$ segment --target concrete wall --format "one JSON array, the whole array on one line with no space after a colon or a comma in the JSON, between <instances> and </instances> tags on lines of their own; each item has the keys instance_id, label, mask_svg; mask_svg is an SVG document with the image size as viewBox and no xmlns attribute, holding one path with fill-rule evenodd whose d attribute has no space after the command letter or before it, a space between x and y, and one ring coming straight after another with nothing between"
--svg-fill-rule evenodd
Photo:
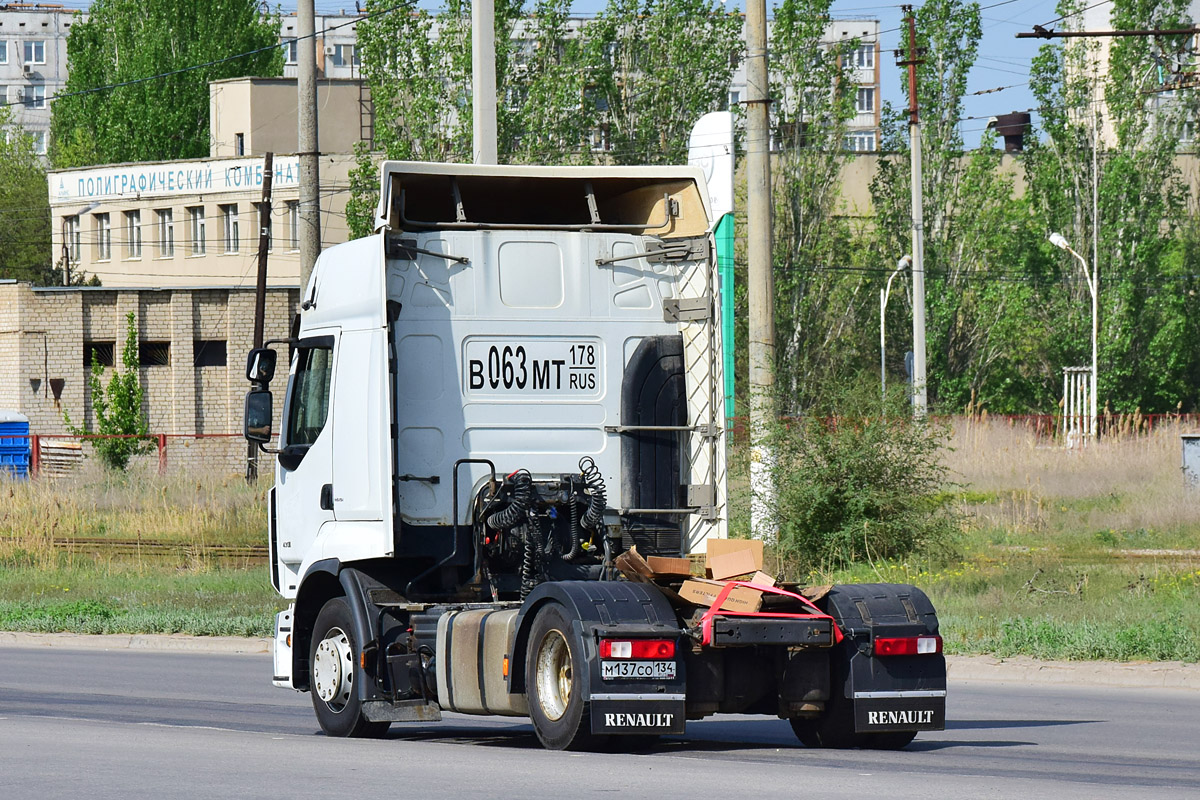
<instances>
[{"instance_id":1,"label":"concrete wall","mask_svg":"<svg viewBox=\"0 0 1200 800\"><path fill-rule=\"evenodd\" d=\"M292 153L298 150L297 83L294 78L238 78L210 82L210 155L215 158L243 155L261 155L267 152ZM322 152L330 153L351 153L370 123L371 106L361 80L340 79L317 81L318 125Z\"/></svg>"}]
</instances>

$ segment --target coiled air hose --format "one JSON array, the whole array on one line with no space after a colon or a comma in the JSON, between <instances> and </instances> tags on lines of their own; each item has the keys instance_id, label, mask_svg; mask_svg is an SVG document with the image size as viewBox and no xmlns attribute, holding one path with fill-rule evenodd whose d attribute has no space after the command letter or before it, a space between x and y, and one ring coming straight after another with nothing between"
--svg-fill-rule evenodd
<instances>
[{"instance_id":1,"label":"coiled air hose","mask_svg":"<svg viewBox=\"0 0 1200 800\"><path fill-rule=\"evenodd\" d=\"M533 490L531 474L526 470L522 469L514 472L506 478L506 482L511 484L508 506L490 515L487 520L487 525L494 530L508 530L526 518L533 499Z\"/></svg>"},{"instance_id":2,"label":"coiled air hose","mask_svg":"<svg viewBox=\"0 0 1200 800\"><path fill-rule=\"evenodd\" d=\"M592 458L585 456L579 462L579 469L590 493L587 509L583 515L581 522L582 527L591 531L599 531L606 506L606 488L600 470Z\"/></svg>"}]
</instances>

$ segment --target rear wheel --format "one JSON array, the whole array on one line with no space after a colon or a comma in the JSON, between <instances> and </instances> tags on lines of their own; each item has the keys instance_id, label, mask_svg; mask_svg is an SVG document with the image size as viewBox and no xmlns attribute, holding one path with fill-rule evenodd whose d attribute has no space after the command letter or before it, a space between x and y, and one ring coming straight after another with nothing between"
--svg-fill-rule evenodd
<instances>
[{"instance_id":1,"label":"rear wheel","mask_svg":"<svg viewBox=\"0 0 1200 800\"><path fill-rule=\"evenodd\" d=\"M854 733L852 722L847 725L848 721L828 714L818 719L791 719L790 722L794 732L801 743L810 748L851 748L861 745L860 736Z\"/></svg>"},{"instance_id":2,"label":"rear wheel","mask_svg":"<svg viewBox=\"0 0 1200 800\"><path fill-rule=\"evenodd\" d=\"M339 597L328 601L319 612L314 626L309 659L310 683L313 706L320 726L327 735L339 737L381 737L388 730L390 722L369 722L363 715L355 684L358 674L355 656L358 648L354 638L351 612L345 598Z\"/></svg>"},{"instance_id":3,"label":"rear wheel","mask_svg":"<svg viewBox=\"0 0 1200 800\"><path fill-rule=\"evenodd\" d=\"M580 641L573 631L564 608L556 602L543 607L534 619L529 638L526 662L526 688L530 715L536 735L545 748L555 750L590 748L597 744L596 738L591 735L589 707L582 697L586 666Z\"/></svg>"}]
</instances>

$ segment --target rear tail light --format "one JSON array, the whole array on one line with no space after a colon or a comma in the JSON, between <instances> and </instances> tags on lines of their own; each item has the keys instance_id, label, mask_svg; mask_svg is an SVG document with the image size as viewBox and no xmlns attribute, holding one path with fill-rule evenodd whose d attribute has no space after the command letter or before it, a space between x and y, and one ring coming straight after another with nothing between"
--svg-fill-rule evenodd
<instances>
[{"instance_id":1,"label":"rear tail light","mask_svg":"<svg viewBox=\"0 0 1200 800\"><path fill-rule=\"evenodd\" d=\"M920 636L918 637L888 638L878 638L874 640L873 652L874 656L893 656L935 654L942 652L942 638L938 636Z\"/></svg>"},{"instance_id":2,"label":"rear tail light","mask_svg":"<svg viewBox=\"0 0 1200 800\"><path fill-rule=\"evenodd\" d=\"M675 654L675 642L671 640L658 640L646 639L624 640L602 639L600 643L600 658L667 659L673 658Z\"/></svg>"}]
</instances>

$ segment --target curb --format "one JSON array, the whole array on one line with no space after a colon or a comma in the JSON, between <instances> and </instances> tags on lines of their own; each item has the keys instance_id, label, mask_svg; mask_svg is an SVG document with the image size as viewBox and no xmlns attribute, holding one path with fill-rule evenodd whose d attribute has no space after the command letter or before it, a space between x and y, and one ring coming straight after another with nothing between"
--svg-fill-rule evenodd
<instances>
[{"instance_id":1,"label":"curb","mask_svg":"<svg viewBox=\"0 0 1200 800\"><path fill-rule=\"evenodd\" d=\"M0 632L0 647L57 647L79 649L98 649L107 650L122 649L167 652L182 652L253 655L271 653L271 638L215 637L205 637L180 634L93 634Z\"/></svg>"},{"instance_id":2,"label":"curb","mask_svg":"<svg viewBox=\"0 0 1200 800\"><path fill-rule=\"evenodd\" d=\"M1188 690L1200 690L1200 665L1177 662L1069 662L1041 661L1026 657L1003 659L987 656L946 656L948 675L952 682L1016 682L1038 685L1077 685ZM45 633L0 632L0 647L51 647L112 650L122 649L164 652L258 655L271 653L272 638L202 637L179 634L118 634L92 635Z\"/></svg>"},{"instance_id":3,"label":"curb","mask_svg":"<svg viewBox=\"0 0 1200 800\"><path fill-rule=\"evenodd\" d=\"M1081 661L1077 662L1041 661L1027 657L1004 659L987 656L947 656L948 677L953 681L1017 682L1041 685L1060 685L1064 684L1129 688L1150 688L1200 690L1200 665L1180 662L1127 662Z\"/></svg>"}]
</instances>

